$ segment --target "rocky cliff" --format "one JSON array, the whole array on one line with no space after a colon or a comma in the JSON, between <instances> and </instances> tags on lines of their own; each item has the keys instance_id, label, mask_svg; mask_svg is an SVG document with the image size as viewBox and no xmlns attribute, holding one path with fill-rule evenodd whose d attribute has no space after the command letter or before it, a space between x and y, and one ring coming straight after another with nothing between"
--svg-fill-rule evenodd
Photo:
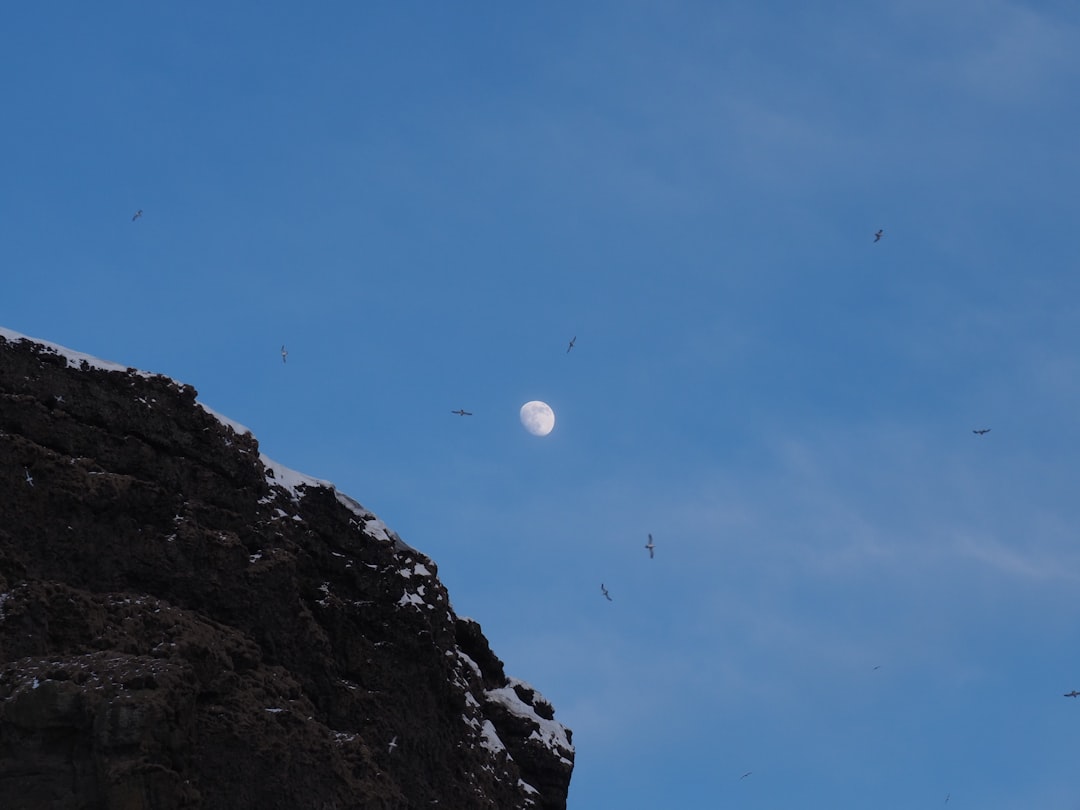
<instances>
[{"instance_id":1,"label":"rocky cliff","mask_svg":"<svg viewBox=\"0 0 1080 810\"><path fill-rule=\"evenodd\" d=\"M528 685L507 676L476 622L456 617L432 561L402 541L371 513L327 483L292 472L264 457L250 432L201 406L192 387L0 330L0 808L106 808L120 810L330 808L564 808L574 757L570 731L554 720L553 707Z\"/></svg>"}]
</instances>

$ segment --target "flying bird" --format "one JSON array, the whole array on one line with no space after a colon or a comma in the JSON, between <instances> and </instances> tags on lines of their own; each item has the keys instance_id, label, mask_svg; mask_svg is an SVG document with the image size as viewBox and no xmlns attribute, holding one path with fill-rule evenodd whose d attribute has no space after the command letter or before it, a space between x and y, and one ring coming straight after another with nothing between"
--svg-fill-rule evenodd
<instances>
[{"instance_id":1,"label":"flying bird","mask_svg":"<svg viewBox=\"0 0 1080 810\"><path fill-rule=\"evenodd\" d=\"M740 775L740 780L744 779L753 773L752 771L748 771L741 776Z\"/></svg>"},{"instance_id":2,"label":"flying bird","mask_svg":"<svg viewBox=\"0 0 1080 810\"><path fill-rule=\"evenodd\" d=\"M140 209L136 211L137 212L133 215L132 220L133 222L141 217L143 213L142 209Z\"/></svg>"},{"instance_id":3,"label":"flying bird","mask_svg":"<svg viewBox=\"0 0 1080 810\"><path fill-rule=\"evenodd\" d=\"M395 748L398 747L397 739L399 738L395 735L389 744L388 748L390 753L392 754Z\"/></svg>"},{"instance_id":4,"label":"flying bird","mask_svg":"<svg viewBox=\"0 0 1080 810\"><path fill-rule=\"evenodd\" d=\"M972 433L979 435L983 435L989 432L990 432L991 429L987 428L985 429L973 429Z\"/></svg>"},{"instance_id":5,"label":"flying bird","mask_svg":"<svg viewBox=\"0 0 1080 810\"><path fill-rule=\"evenodd\" d=\"M569 342L567 350L567 354L568 353L574 348L576 340L576 336L574 336Z\"/></svg>"},{"instance_id":6,"label":"flying bird","mask_svg":"<svg viewBox=\"0 0 1080 810\"><path fill-rule=\"evenodd\" d=\"M281 354L283 363L287 363L287 358L288 352L284 344L283 344L281 348Z\"/></svg>"},{"instance_id":7,"label":"flying bird","mask_svg":"<svg viewBox=\"0 0 1080 810\"><path fill-rule=\"evenodd\" d=\"M878 670L880 669L880 665L875 665L877 666L872 667L872 670Z\"/></svg>"},{"instance_id":8,"label":"flying bird","mask_svg":"<svg viewBox=\"0 0 1080 810\"><path fill-rule=\"evenodd\" d=\"M24 467L25 479L29 486L34 486L34 482L32 477L27 468Z\"/></svg>"},{"instance_id":9,"label":"flying bird","mask_svg":"<svg viewBox=\"0 0 1080 810\"><path fill-rule=\"evenodd\" d=\"M945 802L943 803L947 804L948 803L951 796L951 793L947 793L946 797L945 798Z\"/></svg>"},{"instance_id":10,"label":"flying bird","mask_svg":"<svg viewBox=\"0 0 1080 810\"><path fill-rule=\"evenodd\" d=\"M879 229L874 235L874 243L879 242L883 235L883 229Z\"/></svg>"},{"instance_id":11,"label":"flying bird","mask_svg":"<svg viewBox=\"0 0 1080 810\"><path fill-rule=\"evenodd\" d=\"M601 586L601 590L604 597L609 601L613 601L611 598L609 593L604 584L602 582Z\"/></svg>"},{"instance_id":12,"label":"flying bird","mask_svg":"<svg viewBox=\"0 0 1080 810\"><path fill-rule=\"evenodd\" d=\"M463 409L459 409L457 410L452 410L451 413L461 416L470 416L474 414Z\"/></svg>"},{"instance_id":13,"label":"flying bird","mask_svg":"<svg viewBox=\"0 0 1080 810\"><path fill-rule=\"evenodd\" d=\"M648 550L650 555L650 559L654 558L654 549L655 547L651 533L648 536L648 543L644 547Z\"/></svg>"},{"instance_id":14,"label":"flying bird","mask_svg":"<svg viewBox=\"0 0 1080 810\"><path fill-rule=\"evenodd\" d=\"M1064 696L1067 697L1071 697L1073 698L1080 697L1080 692L1074 690L1069 693L1065 693Z\"/></svg>"}]
</instances>

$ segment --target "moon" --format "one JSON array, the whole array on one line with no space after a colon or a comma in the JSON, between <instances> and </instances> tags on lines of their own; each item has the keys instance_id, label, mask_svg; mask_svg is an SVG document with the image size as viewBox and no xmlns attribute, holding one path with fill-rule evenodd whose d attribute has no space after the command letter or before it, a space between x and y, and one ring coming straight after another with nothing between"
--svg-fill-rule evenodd
<instances>
[{"instance_id":1,"label":"moon","mask_svg":"<svg viewBox=\"0 0 1080 810\"><path fill-rule=\"evenodd\" d=\"M547 403L540 401L531 401L524 404L520 410L520 420L527 431L536 436L546 436L553 430L555 423L555 413Z\"/></svg>"}]
</instances>

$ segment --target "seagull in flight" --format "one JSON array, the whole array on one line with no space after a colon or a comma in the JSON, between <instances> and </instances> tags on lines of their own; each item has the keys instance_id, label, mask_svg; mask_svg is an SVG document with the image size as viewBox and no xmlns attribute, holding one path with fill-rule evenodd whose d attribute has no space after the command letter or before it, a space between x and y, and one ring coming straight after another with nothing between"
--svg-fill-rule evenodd
<instances>
[{"instance_id":1,"label":"seagull in flight","mask_svg":"<svg viewBox=\"0 0 1080 810\"><path fill-rule=\"evenodd\" d=\"M874 243L879 242L883 235L883 229L879 229L874 235Z\"/></svg>"},{"instance_id":2,"label":"seagull in flight","mask_svg":"<svg viewBox=\"0 0 1080 810\"><path fill-rule=\"evenodd\" d=\"M141 217L143 213L142 209L140 209L136 211L137 212L133 215L132 220L133 222Z\"/></svg>"},{"instance_id":3,"label":"seagull in flight","mask_svg":"<svg viewBox=\"0 0 1080 810\"><path fill-rule=\"evenodd\" d=\"M654 549L655 547L651 533L648 536L648 543L644 547L648 550L650 555L650 559L654 558Z\"/></svg>"},{"instance_id":4,"label":"seagull in flight","mask_svg":"<svg viewBox=\"0 0 1080 810\"><path fill-rule=\"evenodd\" d=\"M1080 697L1080 692L1074 690L1069 693L1065 693L1064 696L1067 697L1071 697L1073 698Z\"/></svg>"},{"instance_id":5,"label":"seagull in flight","mask_svg":"<svg viewBox=\"0 0 1080 810\"><path fill-rule=\"evenodd\" d=\"M281 354L283 363L287 363L287 358L288 352L284 343L281 348Z\"/></svg>"},{"instance_id":6,"label":"seagull in flight","mask_svg":"<svg viewBox=\"0 0 1080 810\"><path fill-rule=\"evenodd\" d=\"M753 773L752 771L748 771L741 776L740 775L740 780L744 779Z\"/></svg>"},{"instance_id":7,"label":"seagull in flight","mask_svg":"<svg viewBox=\"0 0 1080 810\"><path fill-rule=\"evenodd\" d=\"M34 486L34 482L32 477L27 468L24 467L25 479L29 486Z\"/></svg>"},{"instance_id":8,"label":"seagull in flight","mask_svg":"<svg viewBox=\"0 0 1080 810\"><path fill-rule=\"evenodd\" d=\"M576 340L576 336L574 336L569 342L567 350L567 354L568 353L574 348Z\"/></svg>"},{"instance_id":9,"label":"seagull in flight","mask_svg":"<svg viewBox=\"0 0 1080 810\"><path fill-rule=\"evenodd\" d=\"M470 416L474 414L463 409L459 409L457 410L452 410L451 413L461 416Z\"/></svg>"},{"instance_id":10,"label":"seagull in flight","mask_svg":"<svg viewBox=\"0 0 1080 810\"><path fill-rule=\"evenodd\" d=\"M395 735L389 744L388 748L390 753L392 754L395 748L398 747L397 739L399 738Z\"/></svg>"},{"instance_id":11,"label":"seagull in flight","mask_svg":"<svg viewBox=\"0 0 1080 810\"><path fill-rule=\"evenodd\" d=\"M609 601L613 601L611 598L609 593L604 584L602 582L601 587L601 591L604 597Z\"/></svg>"},{"instance_id":12,"label":"seagull in flight","mask_svg":"<svg viewBox=\"0 0 1080 810\"><path fill-rule=\"evenodd\" d=\"M991 431L990 427L985 429L973 429L972 433L979 435L984 435Z\"/></svg>"}]
</instances>

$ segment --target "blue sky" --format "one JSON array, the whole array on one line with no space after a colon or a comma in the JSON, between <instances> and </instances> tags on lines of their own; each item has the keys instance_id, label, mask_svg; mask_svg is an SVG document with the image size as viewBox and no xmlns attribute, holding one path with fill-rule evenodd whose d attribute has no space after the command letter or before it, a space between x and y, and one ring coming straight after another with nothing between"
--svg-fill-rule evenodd
<instances>
[{"instance_id":1,"label":"blue sky","mask_svg":"<svg viewBox=\"0 0 1080 810\"><path fill-rule=\"evenodd\" d=\"M0 325L195 385L203 402L252 429L269 457L336 484L435 560L458 613L478 619L510 673L537 686L575 733L577 757L569 808L904 807L1077 808L1080 704L1061 695L1080 686L1080 498L1080 291L1075 244L1080 174L1080 8L1068 2L662 3L623 1L535 5L328 2L300 11L295 3L32 3L0 10L4 175L0 193ZM522 431L517 408L532 398L550 402L559 421L545 439Z\"/></svg>"}]
</instances>

